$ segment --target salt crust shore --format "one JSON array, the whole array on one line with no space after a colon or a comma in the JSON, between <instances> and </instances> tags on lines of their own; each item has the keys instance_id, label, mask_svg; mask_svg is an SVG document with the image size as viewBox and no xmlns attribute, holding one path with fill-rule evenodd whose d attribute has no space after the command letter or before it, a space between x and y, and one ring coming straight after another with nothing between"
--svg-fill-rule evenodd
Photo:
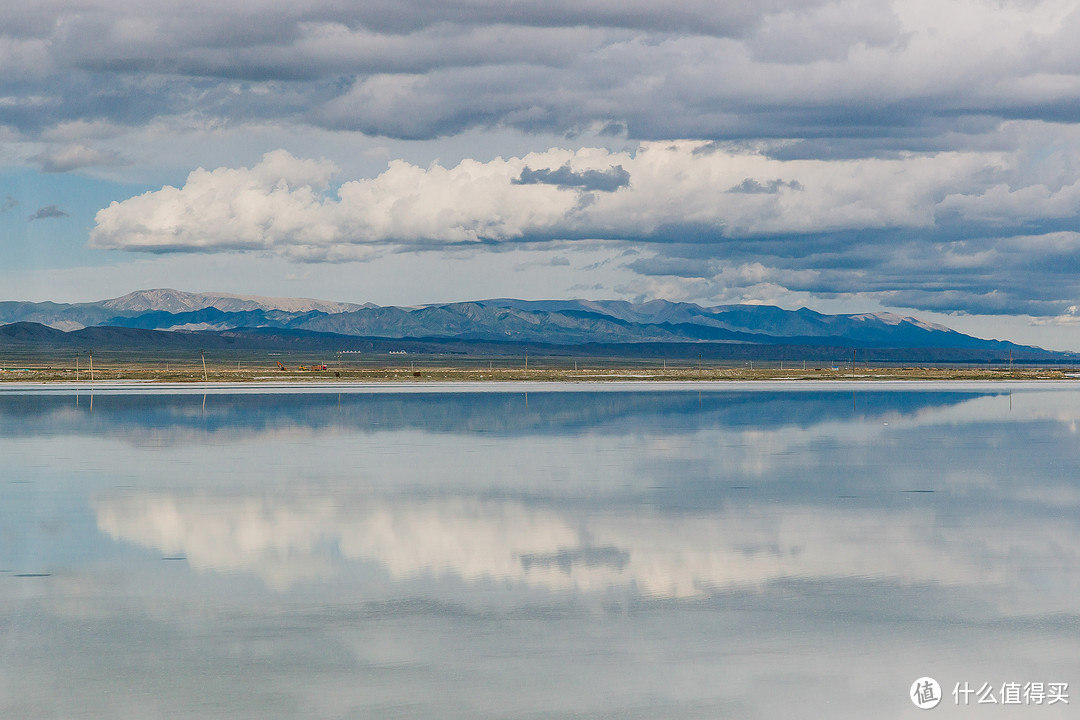
<instances>
[{"instance_id":1,"label":"salt crust shore","mask_svg":"<svg viewBox=\"0 0 1080 720\"><path fill-rule=\"evenodd\" d=\"M651 392L682 392L728 390L751 391L831 391L842 390L854 392L873 390L932 391L941 389L984 391L1042 390L1051 391L1078 387L1075 380L1032 380L1018 381L996 380L727 380L705 381L551 381L401 382L243 382L198 382L166 383L139 380L86 383L64 382L15 382L0 384L0 395L23 394L73 394L77 393L159 395L247 394L429 394L452 393Z\"/></svg>"}]
</instances>

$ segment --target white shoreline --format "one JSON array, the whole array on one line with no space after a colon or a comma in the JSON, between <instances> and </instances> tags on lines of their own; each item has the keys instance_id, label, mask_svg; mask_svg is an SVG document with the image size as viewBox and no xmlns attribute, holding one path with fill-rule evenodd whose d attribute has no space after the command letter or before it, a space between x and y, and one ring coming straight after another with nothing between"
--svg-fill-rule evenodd
<instances>
[{"instance_id":1,"label":"white shoreline","mask_svg":"<svg viewBox=\"0 0 1080 720\"><path fill-rule=\"evenodd\" d=\"M942 389L979 391L1050 390L1074 389L1080 386L1075 380L971 380L841 379L832 380L721 380L699 381L458 381L392 382L388 381L204 382L167 383L146 380L95 382L22 382L0 383L0 395L27 394L130 394L134 395L319 394L369 394L392 393L404 394L550 392L584 392L715 391L728 390L751 391L836 391L883 390L929 391Z\"/></svg>"}]
</instances>

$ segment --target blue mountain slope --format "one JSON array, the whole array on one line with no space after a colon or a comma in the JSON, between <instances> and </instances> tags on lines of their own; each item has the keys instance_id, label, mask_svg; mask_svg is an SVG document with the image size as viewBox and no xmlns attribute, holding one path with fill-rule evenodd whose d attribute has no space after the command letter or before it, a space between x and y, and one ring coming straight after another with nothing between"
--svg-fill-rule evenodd
<instances>
[{"instance_id":1,"label":"blue mountain slope","mask_svg":"<svg viewBox=\"0 0 1080 720\"><path fill-rule=\"evenodd\" d=\"M69 331L85 325L144 329L227 330L247 328L304 331L366 337L401 338L448 338L466 340L533 342L550 344L688 342L775 344L788 343L867 348L934 348L1003 349L1023 347L1003 341L979 339L913 318L889 314L826 315L809 309L789 310L771 306L751 305L704 306L659 300L642 303L612 300L571 300L535 301L500 299L409 307L350 306L342 312L264 308L230 310L209 306L178 312L162 308L146 309L148 297L154 297L154 290L139 294L141 304L134 310L115 300L75 305L51 303L0 303L0 322L34 321ZM169 291L190 306L200 296ZM286 298L280 307L290 307Z\"/></svg>"}]
</instances>

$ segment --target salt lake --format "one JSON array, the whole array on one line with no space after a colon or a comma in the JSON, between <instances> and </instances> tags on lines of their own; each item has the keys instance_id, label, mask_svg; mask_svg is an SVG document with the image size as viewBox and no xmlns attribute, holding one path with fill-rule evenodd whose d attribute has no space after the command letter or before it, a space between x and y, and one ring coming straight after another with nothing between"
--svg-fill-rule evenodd
<instances>
[{"instance_id":1,"label":"salt lake","mask_svg":"<svg viewBox=\"0 0 1080 720\"><path fill-rule=\"evenodd\" d=\"M1074 383L837 383L248 387L34 387L0 386L0 718L890 718L917 715L911 685L930 676L941 685L935 716L1070 717L1080 699L1080 388Z\"/></svg>"}]
</instances>

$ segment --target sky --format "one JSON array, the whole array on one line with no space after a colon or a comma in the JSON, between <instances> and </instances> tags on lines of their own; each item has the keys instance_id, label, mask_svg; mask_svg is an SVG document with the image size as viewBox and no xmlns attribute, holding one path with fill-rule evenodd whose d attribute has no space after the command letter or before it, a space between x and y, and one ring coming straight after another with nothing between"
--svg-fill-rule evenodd
<instances>
[{"instance_id":1,"label":"sky","mask_svg":"<svg viewBox=\"0 0 1080 720\"><path fill-rule=\"evenodd\" d=\"M831 312L892 311L929 319L972 334L1080 351L1080 8L1074 0L798 0L662 3L655 0L478 0L310 1L256 0L37 0L0 6L0 300L94 301L154 287L390 304L418 304L491 298L673 300L703 304L758 303Z\"/></svg>"}]
</instances>

